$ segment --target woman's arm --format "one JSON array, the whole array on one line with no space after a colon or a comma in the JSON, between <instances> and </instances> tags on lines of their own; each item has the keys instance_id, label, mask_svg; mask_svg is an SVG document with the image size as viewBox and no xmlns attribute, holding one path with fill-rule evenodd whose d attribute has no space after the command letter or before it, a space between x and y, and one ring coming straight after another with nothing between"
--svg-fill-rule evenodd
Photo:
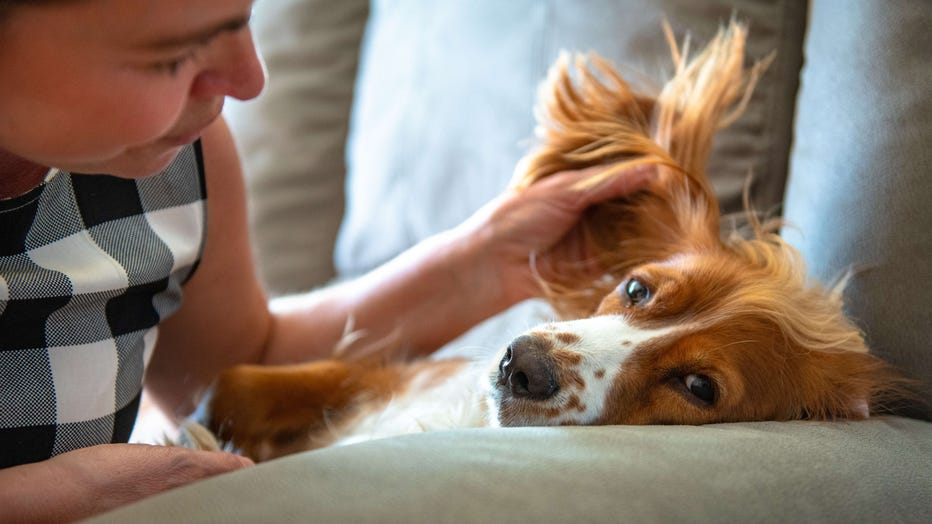
<instances>
[{"instance_id":1,"label":"woman's arm","mask_svg":"<svg viewBox=\"0 0 932 524\"><path fill-rule=\"evenodd\" d=\"M75 450L41 462L0 469L0 522L71 522L92 516L158 493L212 476L251 466L253 461L230 453L138 444L108 444Z\"/></svg>"},{"instance_id":2,"label":"woman's arm","mask_svg":"<svg viewBox=\"0 0 932 524\"><path fill-rule=\"evenodd\" d=\"M279 301L271 313L256 274L248 237L245 190L237 154L225 122L219 120L204 134L203 145L208 194L208 234L201 266L185 287L185 300L178 312L161 326L159 342L147 375L147 385L162 406L179 417L188 414L218 371L238 363L292 363L331 356L348 323L362 335L352 349L388 340L409 355L431 352L480 321L524 299L540 295L541 290L532 276L530 260L533 252L542 259L578 259L572 231L582 212L593 203L627 194L641 187L654 173L649 169L626 171L595 188L580 189L577 182L592 175L592 171L566 172L551 176L525 190L506 192L457 228L429 238L369 274L348 283Z\"/></svg>"},{"instance_id":3,"label":"woman's arm","mask_svg":"<svg viewBox=\"0 0 932 524\"><path fill-rule=\"evenodd\" d=\"M184 287L183 301L176 313L160 324L158 341L146 373L146 388L169 416L183 417L189 414L218 371L238 363L259 362L272 325L266 297L259 282L251 251L248 233L245 187L239 160L231 135L222 117L204 132L202 146L206 174L207 206L207 233L202 259L197 270Z\"/></svg>"}]
</instances>

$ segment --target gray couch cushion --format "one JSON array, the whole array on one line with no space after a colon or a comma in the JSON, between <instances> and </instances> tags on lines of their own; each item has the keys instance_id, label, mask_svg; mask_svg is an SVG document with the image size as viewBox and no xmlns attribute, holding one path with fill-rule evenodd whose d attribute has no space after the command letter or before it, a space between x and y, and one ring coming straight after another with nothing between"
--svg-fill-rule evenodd
<instances>
[{"instance_id":1,"label":"gray couch cushion","mask_svg":"<svg viewBox=\"0 0 932 524\"><path fill-rule=\"evenodd\" d=\"M828 281L851 267L858 269L845 295L849 313L866 332L871 350L925 383L925 396L930 405L917 407L910 413L932 418L932 198L932 30L932 3L903 0L883 2L851 2L844 0L820 0L813 3L795 127L795 143L791 161L791 177L787 190L786 217L792 225L783 236L800 248L814 275Z\"/></svg>"},{"instance_id":2,"label":"gray couch cushion","mask_svg":"<svg viewBox=\"0 0 932 524\"><path fill-rule=\"evenodd\" d=\"M744 522L767 523L804 522L932 522L932 422L890 417L852 423L822 423L810 422L672 426L488 429L428 433L297 455L182 488L109 514L94 523L199 522L207 523L254 522L580 522Z\"/></svg>"}]
</instances>

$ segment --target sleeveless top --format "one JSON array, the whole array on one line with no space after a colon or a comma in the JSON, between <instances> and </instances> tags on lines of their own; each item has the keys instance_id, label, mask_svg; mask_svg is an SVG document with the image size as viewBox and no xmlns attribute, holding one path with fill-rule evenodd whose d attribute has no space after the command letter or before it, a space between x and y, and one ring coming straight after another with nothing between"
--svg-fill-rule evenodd
<instances>
[{"instance_id":1,"label":"sleeveless top","mask_svg":"<svg viewBox=\"0 0 932 524\"><path fill-rule=\"evenodd\" d=\"M0 201L0 468L39 461L68 451L97 444L127 442L134 424L141 395L143 375L158 335L157 325L180 306L182 285L193 273L201 256L206 230L206 195L200 142L184 147L172 164L159 174L137 180L59 172L25 195Z\"/></svg>"}]
</instances>

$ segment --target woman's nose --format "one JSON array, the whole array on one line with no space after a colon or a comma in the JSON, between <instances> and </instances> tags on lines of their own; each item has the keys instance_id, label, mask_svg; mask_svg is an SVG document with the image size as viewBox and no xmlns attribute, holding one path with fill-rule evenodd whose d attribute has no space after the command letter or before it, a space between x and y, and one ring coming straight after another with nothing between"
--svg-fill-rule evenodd
<instances>
[{"instance_id":1,"label":"woman's nose","mask_svg":"<svg viewBox=\"0 0 932 524\"><path fill-rule=\"evenodd\" d=\"M191 89L192 97L230 96L240 100L247 100L257 97L263 90L266 80L265 66L259 56L253 41L251 30L247 27L234 34L224 35L226 39L221 46L218 46L213 57L205 69L195 79Z\"/></svg>"}]
</instances>

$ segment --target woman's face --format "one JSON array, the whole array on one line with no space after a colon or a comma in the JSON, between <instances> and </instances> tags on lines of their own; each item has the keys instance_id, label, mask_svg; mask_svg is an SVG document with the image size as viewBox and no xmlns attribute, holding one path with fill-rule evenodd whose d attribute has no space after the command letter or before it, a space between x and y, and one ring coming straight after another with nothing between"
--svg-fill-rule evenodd
<instances>
[{"instance_id":1,"label":"woman's face","mask_svg":"<svg viewBox=\"0 0 932 524\"><path fill-rule=\"evenodd\" d=\"M204 129L219 116L226 95L245 100L259 95L265 83L264 69L256 52L248 25L253 0L74 0L14 8L0 23L0 149L39 164L84 173L103 173L132 178L156 173L169 164L183 146L196 140Z\"/></svg>"}]
</instances>

